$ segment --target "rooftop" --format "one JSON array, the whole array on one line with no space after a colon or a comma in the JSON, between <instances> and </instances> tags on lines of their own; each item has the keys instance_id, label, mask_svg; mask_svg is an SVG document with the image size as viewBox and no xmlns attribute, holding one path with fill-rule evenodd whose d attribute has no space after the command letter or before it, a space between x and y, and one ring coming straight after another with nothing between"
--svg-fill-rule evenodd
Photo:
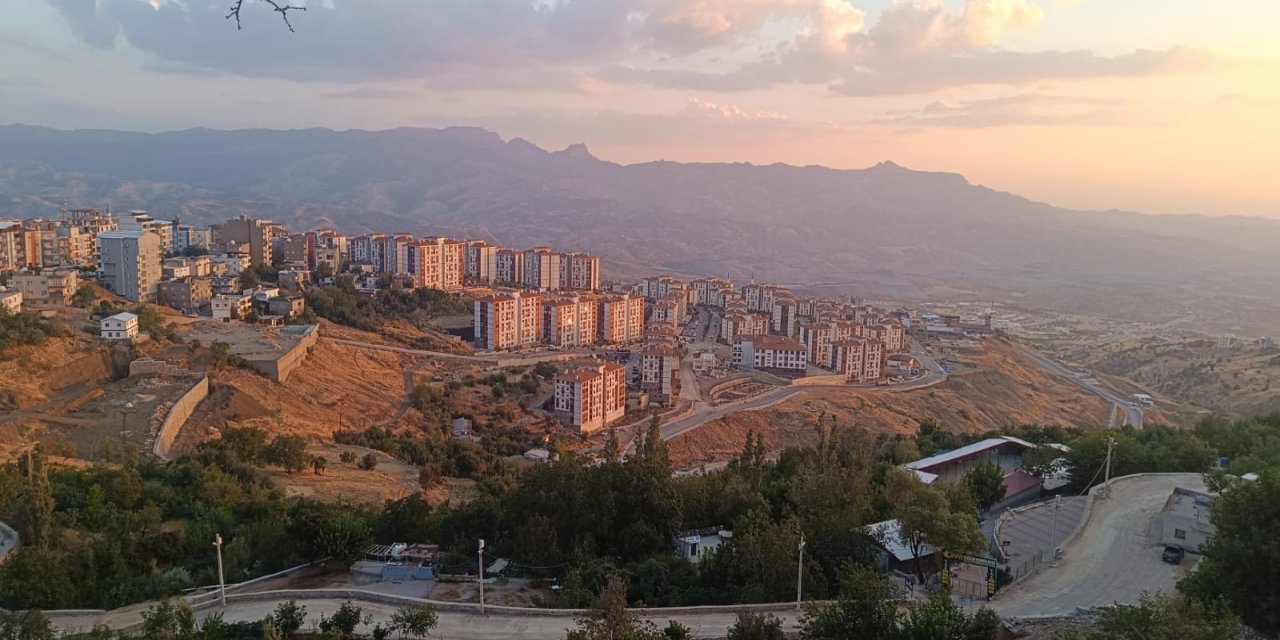
<instances>
[{"instance_id":1,"label":"rooftop","mask_svg":"<svg viewBox=\"0 0 1280 640\"><path fill-rule=\"evenodd\" d=\"M1001 436L984 440L947 452L937 454L933 456L904 464L905 468L913 470L927 470L983 453L995 449L1012 444L1027 448L1036 448L1034 444L1017 438L1006 436Z\"/></svg>"},{"instance_id":2,"label":"rooftop","mask_svg":"<svg viewBox=\"0 0 1280 640\"><path fill-rule=\"evenodd\" d=\"M863 529L878 541L879 545L901 562L909 561L915 558L910 545L902 540L899 520L894 519L867 525ZM922 557L934 554L937 549L925 543L920 549Z\"/></svg>"}]
</instances>

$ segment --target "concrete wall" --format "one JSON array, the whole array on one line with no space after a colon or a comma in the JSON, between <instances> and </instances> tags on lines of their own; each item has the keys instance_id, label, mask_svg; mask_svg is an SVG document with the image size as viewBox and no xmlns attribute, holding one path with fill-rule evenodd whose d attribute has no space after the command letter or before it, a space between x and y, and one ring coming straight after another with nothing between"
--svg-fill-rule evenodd
<instances>
[{"instance_id":1,"label":"concrete wall","mask_svg":"<svg viewBox=\"0 0 1280 640\"><path fill-rule=\"evenodd\" d=\"M247 360L247 364L276 382L285 382L291 373L302 364L319 338L319 325L310 327L310 330L303 333L297 343L290 349L275 359Z\"/></svg>"},{"instance_id":2,"label":"concrete wall","mask_svg":"<svg viewBox=\"0 0 1280 640\"><path fill-rule=\"evenodd\" d=\"M140 358L131 362L129 366L129 377L144 375L176 377L194 377L204 375L163 361L144 358Z\"/></svg>"},{"instance_id":3,"label":"concrete wall","mask_svg":"<svg viewBox=\"0 0 1280 640\"><path fill-rule=\"evenodd\" d=\"M169 409L159 429L153 449L156 456L164 460L169 460L169 453L175 439L188 419L202 400L208 396L209 390L209 384L208 377L202 375L190 389L174 402L173 406Z\"/></svg>"}]
</instances>

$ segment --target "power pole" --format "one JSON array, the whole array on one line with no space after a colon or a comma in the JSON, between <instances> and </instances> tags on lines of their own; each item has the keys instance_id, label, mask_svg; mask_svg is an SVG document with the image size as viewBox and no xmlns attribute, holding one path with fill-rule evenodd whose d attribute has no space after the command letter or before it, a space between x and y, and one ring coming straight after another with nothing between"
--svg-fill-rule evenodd
<instances>
[{"instance_id":1,"label":"power pole","mask_svg":"<svg viewBox=\"0 0 1280 640\"><path fill-rule=\"evenodd\" d=\"M226 599L224 575L223 571L222 548L223 542L220 533L215 535L214 545L216 549L220 598L220 606L225 609L226 605Z\"/></svg>"},{"instance_id":2,"label":"power pole","mask_svg":"<svg viewBox=\"0 0 1280 640\"><path fill-rule=\"evenodd\" d=\"M485 611L484 596L484 565L483 560L485 543L483 539L479 539L479 546L478 554L479 562L479 597L480 611L483 616Z\"/></svg>"},{"instance_id":3,"label":"power pole","mask_svg":"<svg viewBox=\"0 0 1280 640\"><path fill-rule=\"evenodd\" d=\"M1053 510L1051 536L1050 540L1051 546L1051 552L1054 559L1057 557L1057 544L1056 539L1058 512L1060 508L1061 496L1055 496Z\"/></svg>"},{"instance_id":4,"label":"power pole","mask_svg":"<svg viewBox=\"0 0 1280 640\"><path fill-rule=\"evenodd\" d=\"M1103 494L1107 497L1109 497L1109 489L1110 471L1112 456L1112 450L1116 443L1115 439L1111 438L1108 442L1108 446L1106 458L1105 469Z\"/></svg>"},{"instance_id":5,"label":"power pole","mask_svg":"<svg viewBox=\"0 0 1280 640\"><path fill-rule=\"evenodd\" d=\"M796 602L796 609L799 610L802 605L802 587L803 565L803 560L804 550L806 543L802 535L798 547L798 559L797 580L796 589L797 593Z\"/></svg>"}]
</instances>

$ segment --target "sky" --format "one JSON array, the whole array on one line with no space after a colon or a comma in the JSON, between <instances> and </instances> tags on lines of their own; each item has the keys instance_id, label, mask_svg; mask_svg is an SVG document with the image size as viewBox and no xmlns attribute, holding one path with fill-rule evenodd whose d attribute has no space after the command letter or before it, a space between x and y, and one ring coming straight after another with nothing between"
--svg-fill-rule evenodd
<instances>
[{"instance_id":1,"label":"sky","mask_svg":"<svg viewBox=\"0 0 1280 640\"><path fill-rule=\"evenodd\" d=\"M265 0L245 0L240 27L226 17L230 0L4 0L0 13L0 123L155 131L194 128L360 128L480 126L553 149L581 142L602 159L625 163L659 160L808 164L860 169L888 159L914 169L962 173L972 182L1064 207L1170 213L1240 214L1280 218L1280 123L1280 2L1265 0L306 0L307 12L288 11L293 32Z\"/></svg>"}]
</instances>

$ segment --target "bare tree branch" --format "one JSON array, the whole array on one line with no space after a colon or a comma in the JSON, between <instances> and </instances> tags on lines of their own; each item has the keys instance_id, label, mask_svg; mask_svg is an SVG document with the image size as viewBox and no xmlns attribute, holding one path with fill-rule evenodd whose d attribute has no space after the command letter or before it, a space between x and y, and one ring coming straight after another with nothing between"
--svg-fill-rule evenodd
<instances>
[{"instance_id":1,"label":"bare tree branch","mask_svg":"<svg viewBox=\"0 0 1280 640\"><path fill-rule=\"evenodd\" d=\"M286 4L281 4L276 0L260 0L270 5L275 12L279 13L290 32L295 32L288 18L288 11L293 10L306 11L306 6L297 6ZM226 19L235 18L237 29L241 29L241 24L240 13L245 0L235 0L227 14Z\"/></svg>"}]
</instances>

